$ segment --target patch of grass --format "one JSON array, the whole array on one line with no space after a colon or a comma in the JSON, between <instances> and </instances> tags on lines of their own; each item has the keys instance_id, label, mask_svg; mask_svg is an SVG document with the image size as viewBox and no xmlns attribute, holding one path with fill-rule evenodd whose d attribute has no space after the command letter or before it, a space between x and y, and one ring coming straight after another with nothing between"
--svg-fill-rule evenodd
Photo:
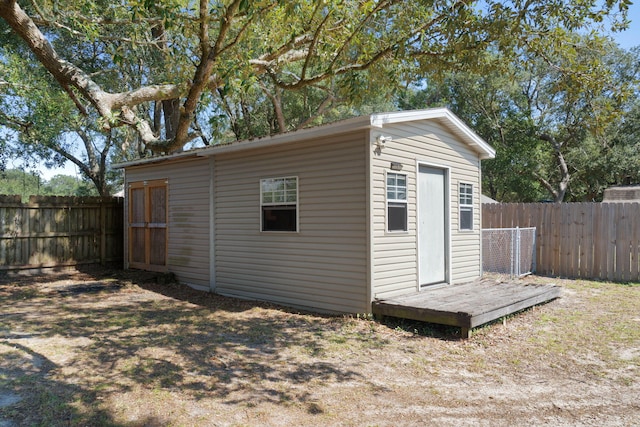
<instances>
[{"instance_id":1,"label":"patch of grass","mask_svg":"<svg viewBox=\"0 0 640 427\"><path fill-rule=\"evenodd\" d=\"M9 284L7 285L0 286L0 296L3 300L10 301L27 300L39 298L43 296L43 294L36 285L31 285Z\"/></svg>"}]
</instances>

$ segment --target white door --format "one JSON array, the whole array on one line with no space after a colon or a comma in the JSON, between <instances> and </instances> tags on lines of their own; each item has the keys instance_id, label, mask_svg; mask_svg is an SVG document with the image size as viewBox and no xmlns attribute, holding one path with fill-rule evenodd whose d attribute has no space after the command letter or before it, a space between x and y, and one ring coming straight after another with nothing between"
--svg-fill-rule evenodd
<instances>
[{"instance_id":1,"label":"white door","mask_svg":"<svg viewBox=\"0 0 640 427\"><path fill-rule=\"evenodd\" d=\"M447 171L443 169L420 165L418 177L418 230L419 270L419 286L425 286L447 282L448 276L448 238L449 232L448 228L447 199Z\"/></svg>"}]
</instances>

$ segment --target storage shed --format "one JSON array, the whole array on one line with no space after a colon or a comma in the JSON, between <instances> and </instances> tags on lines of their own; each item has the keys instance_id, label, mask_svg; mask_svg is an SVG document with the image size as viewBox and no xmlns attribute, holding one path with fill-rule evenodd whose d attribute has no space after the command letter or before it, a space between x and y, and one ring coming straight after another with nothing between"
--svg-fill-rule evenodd
<instances>
[{"instance_id":1,"label":"storage shed","mask_svg":"<svg viewBox=\"0 0 640 427\"><path fill-rule=\"evenodd\" d=\"M473 281L481 276L481 160L495 157L495 151L449 110L443 108L368 115L304 130L264 138L202 148L166 156L139 160L118 165L125 170L125 267L173 272L181 282L202 290L242 298L264 300L300 308L326 312L369 313L374 299L406 294L443 285Z\"/></svg>"}]
</instances>

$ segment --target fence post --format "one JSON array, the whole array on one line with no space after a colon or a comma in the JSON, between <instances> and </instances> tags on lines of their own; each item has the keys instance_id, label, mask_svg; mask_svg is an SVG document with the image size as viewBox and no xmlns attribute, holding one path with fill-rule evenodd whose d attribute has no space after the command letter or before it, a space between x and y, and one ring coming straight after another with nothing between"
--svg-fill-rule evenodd
<instances>
[{"instance_id":1,"label":"fence post","mask_svg":"<svg viewBox=\"0 0 640 427\"><path fill-rule=\"evenodd\" d=\"M515 259L516 265L516 277L520 277L521 273L520 257L521 255L521 246L520 248L521 243L520 228L516 226L516 243L515 247L516 253Z\"/></svg>"},{"instance_id":2,"label":"fence post","mask_svg":"<svg viewBox=\"0 0 640 427\"><path fill-rule=\"evenodd\" d=\"M510 278L514 277L515 270L514 265L515 262L514 257L514 247L515 241L514 234L515 230L511 228L511 235L510 244L511 242L510 255L511 259L510 266Z\"/></svg>"},{"instance_id":3,"label":"fence post","mask_svg":"<svg viewBox=\"0 0 640 427\"><path fill-rule=\"evenodd\" d=\"M537 269L537 229L538 228L534 227L533 238L533 247L532 260L531 273L535 273Z\"/></svg>"}]
</instances>

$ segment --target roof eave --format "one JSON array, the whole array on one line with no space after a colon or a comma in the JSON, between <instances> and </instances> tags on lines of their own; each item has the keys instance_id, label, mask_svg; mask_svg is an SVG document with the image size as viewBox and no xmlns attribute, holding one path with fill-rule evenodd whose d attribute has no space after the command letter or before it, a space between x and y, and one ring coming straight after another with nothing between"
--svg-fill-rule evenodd
<instances>
[{"instance_id":1,"label":"roof eave","mask_svg":"<svg viewBox=\"0 0 640 427\"><path fill-rule=\"evenodd\" d=\"M175 159L181 158L196 157L198 154L196 149L172 154L168 155L164 155L134 160L112 164L111 167L114 169L120 169L127 168L133 166L143 165L162 162Z\"/></svg>"},{"instance_id":2,"label":"roof eave","mask_svg":"<svg viewBox=\"0 0 640 427\"><path fill-rule=\"evenodd\" d=\"M188 157L207 157L222 153L228 153L253 148L264 148L296 141L302 139L306 139L327 137L338 134L373 128L384 128L385 125L420 120L439 120L451 129L479 154L479 159L491 159L495 157L495 150L447 108L433 108L435 109L416 110L381 113L352 118L334 123L266 137L243 141L206 147L174 154L137 160L115 164L113 168L124 168L161 162Z\"/></svg>"},{"instance_id":3,"label":"roof eave","mask_svg":"<svg viewBox=\"0 0 640 427\"><path fill-rule=\"evenodd\" d=\"M211 156L216 154L233 152L258 147L263 148L297 141L301 139L315 139L343 133L352 132L365 129L371 127L370 116L361 116L331 124L309 128L281 134L249 140L242 141L224 145L214 146L209 150L203 151L197 154L199 156Z\"/></svg>"}]
</instances>

